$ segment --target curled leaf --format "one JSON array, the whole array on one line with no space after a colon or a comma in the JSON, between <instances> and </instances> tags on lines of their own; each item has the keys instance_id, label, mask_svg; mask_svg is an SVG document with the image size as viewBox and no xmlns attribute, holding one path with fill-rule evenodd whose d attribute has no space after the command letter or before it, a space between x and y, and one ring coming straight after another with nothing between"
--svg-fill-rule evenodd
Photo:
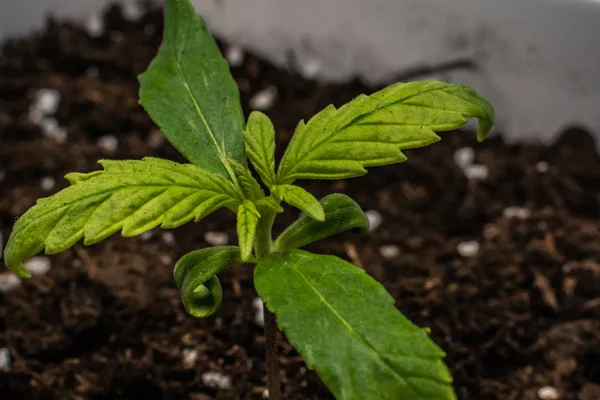
<instances>
[{"instance_id":1,"label":"curled leaf","mask_svg":"<svg viewBox=\"0 0 600 400\"><path fill-rule=\"evenodd\" d=\"M238 246L224 246L220 247L214 247L193 251L183 256L176 264L174 270L174 277L180 293L184 307L189 314L198 318L208 317L216 312L222 301L222 288L215 274L226 268L241 261L240 252Z\"/></svg>"}]
</instances>

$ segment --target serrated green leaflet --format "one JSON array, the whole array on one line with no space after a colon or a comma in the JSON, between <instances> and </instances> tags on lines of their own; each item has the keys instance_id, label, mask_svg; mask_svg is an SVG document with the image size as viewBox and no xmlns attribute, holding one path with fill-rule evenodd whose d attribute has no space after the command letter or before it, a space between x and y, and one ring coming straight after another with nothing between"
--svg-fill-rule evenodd
<instances>
[{"instance_id":1,"label":"serrated green leaflet","mask_svg":"<svg viewBox=\"0 0 600 400\"><path fill-rule=\"evenodd\" d=\"M232 183L222 176L209 173L193 164L181 164L155 158L131 161L100 161L105 170L84 174L67 174L72 185L52 196L41 199L17 221L9 239L4 254L6 264L13 272L22 277L28 277L29 273L24 269L22 262L45 248L46 254L55 254L72 246L83 237L86 245L93 244L122 229L123 236L134 236L160 225L165 228L175 228L193 219L198 220L225 205L233 206L240 201Z\"/></svg>"},{"instance_id":2,"label":"serrated green leaflet","mask_svg":"<svg viewBox=\"0 0 600 400\"><path fill-rule=\"evenodd\" d=\"M245 262L251 258L257 226L260 216L260 214L253 203L249 200L245 200L238 206L237 219L237 231L239 244L241 251L241 259Z\"/></svg>"},{"instance_id":3,"label":"serrated green leaflet","mask_svg":"<svg viewBox=\"0 0 600 400\"><path fill-rule=\"evenodd\" d=\"M366 399L389 400L407 399L414 400L455 400L449 372L442 361L445 353L430 340L425 330L414 325L395 308L393 299L382 286L360 269L336 257L317 255L298 250L273 254L267 258L260 260L255 271L255 287L268 308L276 314L278 324L289 340L304 358L308 367L316 371L338 400L358 400Z\"/></svg>"},{"instance_id":4,"label":"serrated green leaflet","mask_svg":"<svg viewBox=\"0 0 600 400\"><path fill-rule=\"evenodd\" d=\"M218 308L222 300L222 289L216 274L226 268L241 261L240 251L237 246L219 246L193 251L183 256L176 264L174 270L174 277L182 298L185 309L190 315L200 318L212 315Z\"/></svg>"},{"instance_id":5,"label":"serrated green leaflet","mask_svg":"<svg viewBox=\"0 0 600 400\"><path fill-rule=\"evenodd\" d=\"M323 208L317 199L308 192L299 186L283 184L274 186L271 189L272 193L282 199L287 203L301 210L307 214L312 218L319 221L323 221L325 217Z\"/></svg>"},{"instance_id":6,"label":"serrated green leaflet","mask_svg":"<svg viewBox=\"0 0 600 400\"><path fill-rule=\"evenodd\" d=\"M275 133L273 125L267 115L257 111L253 111L250 115L244 133L246 148L246 153L265 185L270 188L275 182Z\"/></svg>"},{"instance_id":7,"label":"serrated green leaflet","mask_svg":"<svg viewBox=\"0 0 600 400\"><path fill-rule=\"evenodd\" d=\"M478 139L483 140L493 125L494 113L489 103L471 88L435 81L394 84L370 96L362 95L338 109L330 105L305 123L300 122L279 166L277 177L278 184L291 183L297 179L338 179L358 176L367 173L365 167L380 166L405 161L405 157L400 150L426 146L440 139L434 132L456 129L464 125L468 118L479 118Z\"/></svg>"},{"instance_id":8,"label":"serrated green leaflet","mask_svg":"<svg viewBox=\"0 0 600 400\"><path fill-rule=\"evenodd\" d=\"M223 163L224 158L230 158L240 163L245 164L243 135L244 123L239 97L238 88L229 71L228 65L221 55L203 20L186 0L166 0L164 4L165 20L164 40L157 55L148 68L139 78L140 84L140 102L168 139L189 161L209 171L226 175L227 171Z\"/></svg>"},{"instance_id":9,"label":"serrated green leaflet","mask_svg":"<svg viewBox=\"0 0 600 400\"><path fill-rule=\"evenodd\" d=\"M236 161L228 159L229 164L235 175L238 183L242 191L245 198L255 201L264 197L264 192L260 185L257 181L252 175L251 171L245 166L236 162Z\"/></svg>"},{"instance_id":10,"label":"serrated green leaflet","mask_svg":"<svg viewBox=\"0 0 600 400\"><path fill-rule=\"evenodd\" d=\"M282 251L300 248L308 244L334 235L352 229L356 229L362 232L368 231L369 225L368 219L358 204L348 196L341 194L331 194L319 200L323 208L325 217L325 221L318 221L306 215L302 215L292 224L284 230L274 243L274 247L275 251Z\"/></svg>"}]
</instances>

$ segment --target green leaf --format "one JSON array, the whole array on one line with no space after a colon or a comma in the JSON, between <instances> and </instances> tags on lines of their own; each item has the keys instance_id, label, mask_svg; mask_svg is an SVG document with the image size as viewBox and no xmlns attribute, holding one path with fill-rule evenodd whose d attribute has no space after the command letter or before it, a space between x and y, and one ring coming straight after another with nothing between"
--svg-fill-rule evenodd
<instances>
[{"instance_id":1,"label":"green leaf","mask_svg":"<svg viewBox=\"0 0 600 400\"><path fill-rule=\"evenodd\" d=\"M193 251L183 256L176 264L174 270L174 276L177 286L180 291L184 307L190 315L200 318L209 316L216 312L222 301L222 289L216 274L231 265L241 262L240 251L237 246L219 246Z\"/></svg>"},{"instance_id":2,"label":"green leaf","mask_svg":"<svg viewBox=\"0 0 600 400\"><path fill-rule=\"evenodd\" d=\"M239 245L241 250L241 259L245 262L251 258L254 241L256 234L256 230L260 215L254 204L250 200L245 200L238 206L237 221L237 229Z\"/></svg>"},{"instance_id":3,"label":"green leaf","mask_svg":"<svg viewBox=\"0 0 600 400\"><path fill-rule=\"evenodd\" d=\"M88 245L98 242L120 230L124 236L135 236L160 225L164 228L175 228L193 219L198 220L223 206L234 205L239 202L235 188L231 182L219 175L212 174L192 164L181 164L156 158L144 158L143 160L125 161L103 160L99 162L105 170L84 174L70 174L66 177L73 185L49 197L42 198L16 222L4 253L5 263L13 272L22 277L30 277L29 272L23 268L23 260L34 255L45 248L46 254L54 254L65 250L84 237L84 244Z\"/></svg>"},{"instance_id":4,"label":"green leaf","mask_svg":"<svg viewBox=\"0 0 600 400\"><path fill-rule=\"evenodd\" d=\"M311 218L306 215L302 215L281 234L274 243L274 247L276 251L281 251L295 249L302 247L308 244L331 236L352 229L357 229L363 232L367 232L369 227L368 219L358 204L348 196L341 194L331 194L321 199L320 203L323 207L325 218L323 222Z\"/></svg>"},{"instance_id":5,"label":"green leaf","mask_svg":"<svg viewBox=\"0 0 600 400\"><path fill-rule=\"evenodd\" d=\"M258 200L256 203L257 209L258 209L260 213L262 209L270 209L275 211L279 213L284 211L282 206L281 206L279 201L277 200L272 196L268 196Z\"/></svg>"},{"instance_id":6,"label":"green leaf","mask_svg":"<svg viewBox=\"0 0 600 400\"><path fill-rule=\"evenodd\" d=\"M255 201L259 199L264 197L264 192L261 187L257 180L252 176L252 173L249 168L230 159L228 159L229 164L233 171L239 184L245 198Z\"/></svg>"},{"instance_id":7,"label":"green leaf","mask_svg":"<svg viewBox=\"0 0 600 400\"><path fill-rule=\"evenodd\" d=\"M471 88L435 81L415 82L394 84L370 96L361 95L339 109L330 105L305 123L300 122L280 164L277 177L278 183L291 183L297 179L338 179L358 176L367 173L365 167L380 166L405 161L406 157L399 151L428 145L440 139L434 132L452 130L467 124L467 118L479 118L478 139L483 140L493 125L494 113L489 103Z\"/></svg>"},{"instance_id":8,"label":"green leaf","mask_svg":"<svg viewBox=\"0 0 600 400\"><path fill-rule=\"evenodd\" d=\"M276 314L278 324L292 344L304 358L308 367L316 371L338 400L374 399L381 400L409 399L414 400L450 400L456 398L451 385L452 380L449 371L443 363L444 352L431 341L426 330L416 327L395 308L393 299L382 286L360 269L336 257L317 255L298 250L275 254L259 261L255 271L255 287L268 308Z\"/></svg>"},{"instance_id":9,"label":"green leaf","mask_svg":"<svg viewBox=\"0 0 600 400\"><path fill-rule=\"evenodd\" d=\"M250 115L244 132L246 148L246 153L265 185L270 188L276 182L275 171L275 131L273 125L268 116L258 111L253 111Z\"/></svg>"},{"instance_id":10,"label":"green leaf","mask_svg":"<svg viewBox=\"0 0 600 400\"><path fill-rule=\"evenodd\" d=\"M229 68L201 17L197 15L188 0L166 0L164 4L165 22L164 39L157 55L144 73L139 76L140 86L140 102L171 143L191 162L209 171L226 175L226 169L222 161L227 157L240 163L245 164L243 135L244 123L237 85L229 72Z\"/></svg>"},{"instance_id":11,"label":"green leaf","mask_svg":"<svg viewBox=\"0 0 600 400\"><path fill-rule=\"evenodd\" d=\"M307 214L312 218L319 221L324 221L325 217L322 205L319 202L314 196L299 186L284 184L271 187L271 192L275 195L280 197L287 203L301 210Z\"/></svg>"}]
</instances>

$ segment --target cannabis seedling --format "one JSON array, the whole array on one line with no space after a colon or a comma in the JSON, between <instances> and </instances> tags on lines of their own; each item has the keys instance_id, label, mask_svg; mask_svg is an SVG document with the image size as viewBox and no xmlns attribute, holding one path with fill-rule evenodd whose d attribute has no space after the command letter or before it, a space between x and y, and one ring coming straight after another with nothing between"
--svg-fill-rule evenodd
<instances>
[{"instance_id":1,"label":"cannabis seedling","mask_svg":"<svg viewBox=\"0 0 600 400\"><path fill-rule=\"evenodd\" d=\"M429 145L441 139L434 133L462 127L470 117L479 119L478 139L485 139L494 121L492 107L471 88L434 81L396 83L370 96L362 95L338 109L330 105L307 122L300 121L285 154L275 170L275 130L267 115L253 111L245 124L237 87L206 26L187 0L166 0L164 41L155 59L140 77L140 102L170 141L191 163L183 164L156 158L123 161L101 160L102 171L66 174L71 186L38 202L17 221L4 253L6 266L20 277L30 277L22 262L44 249L47 255L62 252L83 238L85 246L96 243L120 230L123 236L135 236L158 226L172 229L192 220L197 221L223 206L236 213L239 245L199 249L186 254L175 264L174 275L185 309L193 316L206 317L217 311L222 299L222 289L216 274L233 264L243 262L254 264L254 286L266 305L267 381L271 399L280 399L276 352L276 321L311 369L315 370L338 400L455 399L449 372L443 362L444 352L429 339L427 330L416 327L395 308L393 297L364 271L337 257L314 254L298 249L317 240L354 228L367 231L368 221L358 205L346 195L332 193L319 201L293 182L299 179L344 179L362 175L371 167L406 161L401 150ZM273 242L271 228L283 201L305 212ZM259 184L248 167L248 158L265 186Z\"/></svg>"}]
</instances>

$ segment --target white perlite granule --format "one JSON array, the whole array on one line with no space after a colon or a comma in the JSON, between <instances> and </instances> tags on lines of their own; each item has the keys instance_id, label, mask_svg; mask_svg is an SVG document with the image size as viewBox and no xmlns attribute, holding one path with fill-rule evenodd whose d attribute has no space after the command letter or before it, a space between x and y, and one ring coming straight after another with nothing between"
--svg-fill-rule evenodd
<instances>
[{"instance_id":1,"label":"white perlite granule","mask_svg":"<svg viewBox=\"0 0 600 400\"><path fill-rule=\"evenodd\" d=\"M305 78L309 79L313 79L318 75L321 70L321 63L316 59L309 59L300 63L300 71Z\"/></svg>"},{"instance_id":2,"label":"white perlite granule","mask_svg":"<svg viewBox=\"0 0 600 400\"><path fill-rule=\"evenodd\" d=\"M51 191L55 186L56 182L54 178L49 176L43 178L40 183L40 187L45 191Z\"/></svg>"},{"instance_id":3,"label":"white perlite granule","mask_svg":"<svg viewBox=\"0 0 600 400\"><path fill-rule=\"evenodd\" d=\"M47 116L54 115L58 110L60 104L61 98L60 94L57 90L53 89L44 88L37 91L35 98L35 101L32 106L32 109L39 111L42 115Z\"/></svg>"},{"instance_id":4,"label":"white perlite granule","mask_svg":"<svg viewBox=\"0 0 600 400\"><path fill-rule=\"evenodd\" d=\"M104 22L99 14L95 14L90 16L86 22L85 27L88 34L93 37L100 37L104 32Z\"/></svg>"},{"instance_id":5,"label":"white perlite granule","mask_svg":"<svg viewBox=\"0 0 600 400\"><path fill-rule=\"evenodd\" d=\"M545 161L539 161L535 166L536 171L540 173L545 173L547 172L549 168L549 164Z\"/></svg>"},{"instance_id":6,"label":"white perlite granule","mask_svg":"<svg viewBox=\"0 0 600 400\"><path fill-rule=\"evenodd\" d=\"M559 399L559 394L556 388L555 388L551 386L546 386L539 388L537 394L540 400L555 400Z\"/></svg>"},{"instance_id":7,"label":"white perlite granule","mask_svg":"<svg viewBox=\"0 0 600 400\"><path fill-rule=\"evenodd\" d=\"M264 311L263 302L260 298L256 297L253 301L252 305L255 311L255 315L254 320L257 325L263 327L264 325Z\"/></svg>"},{"instance_id":8,"label":"white perlite granule","mask_svg":"<svg viewBox=\"0 0 600 400\"><path fill-rule=\"evenodd\" d=\"M163 232L161 236L164 243L165 243L168 245L174 245L176 241L176 239L173 233L169 232Z\"/></svg>"},{"instance_id":9,"label":"white perlite granule","mask_svg":"<svg viewBox=\"0 0 600 400\"><path fill-rule=\"evenodd\" d=\"M6 348L0 348L0 371L7 372L9 372L11 367L11 360L9 350Z\"/></svg>"},{"instance_id":10,"label":"white perlite granule","mask_svg":"<svg viewBox=\"0 0 600 400\"><path fill-rule=\"evenodd\" d=\"M487 166L479 164L475 164L465 167L464 170L465 176L470 180L486 180L489 174L489 170Z\"/></svg>"},{"instance_id":11,"label":"white perlite granule","mask_svg":"<svg viewBox=\"0 0 600 400\"><path fill-rule=\"evenodd\" d=\"M185 368L190 368L194 367L195 364L197 359L198 353L198 351L194 349L184 349L183 348L182 353L183 364Z\"/></svg>"},{"instance_id":12,"label":"white perlite granule","mask_svg":"<svg viewBox=\"0 0 600 400\"><path fill-rule=\"evenodd\" d=\"M466 257L471 257L477 254L479 250L479 243L476 241L466 241L458 244L457 249L458 253L463 257L468 258Z\"/></svg>"},{"instance_id":13,"label":"white perlite granule","mask_svg":"<svg viewBox=\"0 0 600 400\"><path fill-rule=\"evenodd\" d=\"M523 220L529 218L531 214L530 210L526 208L515 206L512 206L505 208L503 212L503 217L507 219L519 219Z\"/></svg>"},{"instance_id":14,"label":"white perlite granule","mask_svg":"<svg viewBox=\"0 0 600 400\"><path fill-rule=\"evenodd\" d=\"M28 117L30 122L39 126L45 136L53 139L62 144L66 139L67 135L65 129L59 126L58 121L52 117L58 110L61 98L60 94L57 90L45 88L40 90L36 93L34 102L31 104Z\"/></svg>"},{"instance_id":15,"label":"white perlite granule","mask_svg":"<svg viewBox=\"0 0 600 400\"><path fill-rule=\"evenodd\" d=\"M45 275L49 271L51 267L51 263L49 258L44 256L36 256L29 259L24 262L24 267L34 276L38 276Z\"/></svg>"},{"instance_id":16,"label":"white perlite granule","mask_svg":"<svg viewBox=\"0 0 600 400\"><path fill-rule=\"evenodd\" d=\"M212 388L220 389L225 390L230 389L232 385L231 378L218 372L209 372L202 374L202 380L204 384Z\"/></svg>"},{"instance_id":17,"label":"white perlite granule","mask_svg":"<svg viewBox=\"0 0 600 400\"><path fill-rule=\"evenodd\" d=\"M39 125L42 131L43 135L54 140L59 143L64 143L67 137L66 131L63 127L59 126L58 121L53 118L44 118L39 121Z\"/></svg>"},{"instance_id":18,"label":"white perlite granule","mask_svg":"<svg viewBox=\"0 0 600 400\"><path fill-rule=\"evenodd\" d=\"M368 219L369 223L369 231L373 231L379 227L381 225L382 221L382 217L380 213L378 211L374 210L367 210L365 213Z\"/></svg>"},{"instance_id":19,"label":"white perlite granule","mask_svg":"<svg viewBox=\"0 0 600 400\"><path fill-rule=\"evenodd\" d=\"M225 57L227 61L231 67L238 67L242 65L244 58L244 53L243 49L239 46L235 45L232 45L226 50Z\"/></svg>"},{"instance_id":20,"label":"white perlite granule","mask_svg":"<svg viewBox=\"0 0 600 400\"><path fill-rule=\"evenodd\" d=\"M205 233L204 238L206 242L214 246L222 246L227 244L229 239L227 234L222 232L218 232L210 231Z\"/></svg>"},{"instance_id":21,"label":"white perlite granule","mask_svg":"<svg viewBox=\"0 0 600 400\"><path fill-rule=\"evenodd\" d=\"M107 135L100 137L97 141L97 145L104 151L109 153L113 153L117 151L119 145L118 140L114 135Z\"/></svg>"},{"instance_id":22,"label":"white perlite granule","mask_svg":"<svg viewBox=\"0 0 600 400\"><path fill-rule=\"evenodd\" d=\"M127 20L131 22L137 22L141 19L143 15L143 11L138 0L130 0L123 3L122 7L122 11L123 17Z\"/></svg>"},{"instance_id":23,"label":"white perlite granule","mask_svg":"<svg viewBox=\"0 0 600 400\"><path fill-rule=\"evenodd\" d=\"M392 244L390 245L385 245L380 247L379 249L379 253L386 259L392 259L396 257L400 254L400 250L398 246Z\"/></svg>"},{"instance_id":24,"label":"white perlite granule","mask_svg":"<svg viewBox=\"0 0 600 400\"><path fill-rule=\"evenodd\" d=\"M143 241L147 241L151 239L155 233L151 230L148 231L144 232L141 234L140 235L140 239Z\"/></svg>"},{"instance_id":25,"label":"white perlite granule","mask_svg":"<svg viewBox=\"0 0 600 400\"><path fill-rule=\"evenodd\" d=\"M159 260L165 265L172 265L173 261L171 257L168 255L164 254L160 256L159 255Z\"/></svg>"},{"instance_id":26,"label":"white perlite granule","mask_svg":"<svg viewBox=\"0 0 600 400\"><path fill-rule=\"evenodd\" d=\"M473 164L475 158L475 154L474 150L470 147L463 147L456 150L454 154L454 161L462 170L469 166Z\"/></svg>"},{"instance_id":27,"label":"white perlite granule","mask_svg":"<svg viewBox=\"0 0 600 400\"><path fill-rule=\"evenodd\" d=\"M255 94L250 100L249 105L251 109L255 110L264 111L270 109L274 103L277 96L277 90L274 86L270 86L265 89Z\"/></svg>"},{"instance_id":28,"label":"white perlite granule","mask_svg":"<svg viewBox=\"0 0 600 400\"><path fill-rule=\"evenodd\" d=\"M9 272L4 273L0 273L0 292L5 293L20 287L21 283L21 279L15 275Z\"/></svg>"},{"instance_id":29,"label":"white perlite granule","mask_svg":"<svg viewBox=\"0 0 600 400\"><path fill-rule=\"evenodd\" d=\"M154 149L156 149L160 147L164 144L165 140L165 138L161 131L157 129L155 129L150 132L147 142L150 147Z\"/></svg>"}]
</instances>

